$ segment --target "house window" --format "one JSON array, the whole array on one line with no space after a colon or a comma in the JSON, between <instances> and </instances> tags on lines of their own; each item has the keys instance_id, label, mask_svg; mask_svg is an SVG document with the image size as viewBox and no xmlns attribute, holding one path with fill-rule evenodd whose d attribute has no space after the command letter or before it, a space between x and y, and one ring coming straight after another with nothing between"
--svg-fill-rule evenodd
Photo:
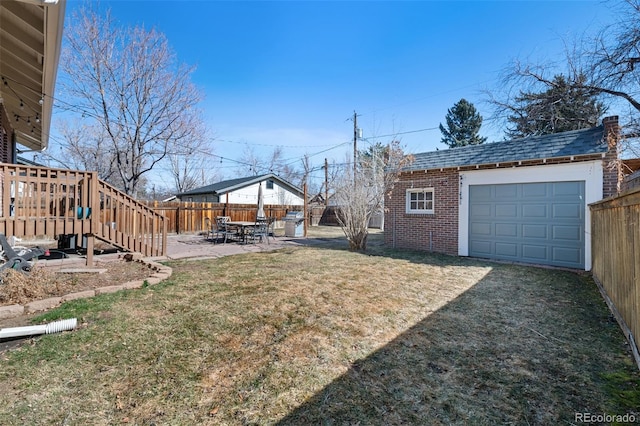
<instances>
[{"instance_id":1,"label":"house window","mask_svg":"<svg viewBox=\"0 0 640 426\"><path fill-rule=\"evenodd\" d=\"M406 213L427 214L434 214L434 188L417 188L415 189L408 189L406 195Z\"/></svg>"},{"instance_id":2,"label":"house window","mask_svg":"<svg viewBox=\"0 0 640 426\"><path fill-rule=\"evenodd\" d=\"M274 189L274 181L272 180L267 180L266 185L266 189Z\"/></svg>"}]
</instances>

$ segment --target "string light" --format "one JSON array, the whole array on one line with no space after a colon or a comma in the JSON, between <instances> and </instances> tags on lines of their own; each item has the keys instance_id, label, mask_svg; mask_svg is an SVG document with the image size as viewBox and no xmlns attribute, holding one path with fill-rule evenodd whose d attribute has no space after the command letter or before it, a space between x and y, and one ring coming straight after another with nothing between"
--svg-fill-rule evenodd
<instances>
[{"instance_id":1,"label":"string light","mask_svg":"<svg viewBox=\"0 0 640 426\"><path fill-rule=\"evenodd\" d=\"M24 99L9 85L9 78L2 76L1 78L4 85L12 92L15 97L19 99L20 102L19 107L23 111L25 107ZM31 91L39 94L40 98L38 101L39 104L42 105L44 104L44 100L45 94L35 90L23 84L13 81L15 83ZM30 106L28 105L26 106L35 113L38 112Z\"/></svg>"},{"instance_id":2,"label":"string light","mask_svg":"<svg viewBox=\"0 0 640 426\"><path fill-rule=\"evenodd\" d=\"M40 123L41 119L40 121L39 113L34 116L21 116L16 114L14 117L16 122L24 121L28 124L31 124L32 117L34 119L36 123Z\"/></svg>"},{"instance_id":3,"label":"string light","mask_svg":"<svg viewBox=\"0 0 640 426\"><path fill-rule=\"evenodd\" d=\"M258 166L245 162L221 156L207 152L202 152L215 158L219 158L220 164L227 163L234 164L228 167L248 166L250 172L259 172L260 169L264 169L264 171L273 173L273 169ZM27 105L35 114L29 115L15 115L16 122L22 120L29 124L33 118L37 124L41 121L38 111ZM81 112L83 117L88 116L95 117L93 114L75 105L71 104L57 98L55 102L60 102L62 105L66 105L66 109L72 111ZM328 147L305 157L309 158L327 152L351 143L351 141L330 145L317 145L317 147ZM1 75L3 84L20 100L20 107L24 110L24 102L21 98L9 84L8 79ZM272 146L271 144L263 144L225 140L217 140L217 142L234 143L255 146L255 145ZM292 158L281 160L284 166L292 164L301 160L301 158L291 157ZM324 166L311 167L308 171L310 177L313 172L324 169ZM46 94L41 93L37 104L43 105ZM399 133L398 134L421 132L432 129L420 129L417 130ZM342 163L338 164L334 163L329 166L334 167L342 167L347 163ZM16 83L34 92L35 90L24 85L14 81ZM32 126L31 133L34 134L37 128ZM51 134L49 138L56 139ZM293 148L298 146L291 146Z\"/></svg>"}]
</instances>

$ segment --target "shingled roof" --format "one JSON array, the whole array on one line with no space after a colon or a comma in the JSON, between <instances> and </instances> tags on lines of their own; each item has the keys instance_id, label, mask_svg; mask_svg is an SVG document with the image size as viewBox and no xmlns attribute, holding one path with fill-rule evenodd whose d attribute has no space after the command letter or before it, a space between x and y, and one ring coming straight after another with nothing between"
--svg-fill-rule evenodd
<instances>
[{"instance_id":1,"label":"shingled roof","mask_svg":"<svg viewBox=\"0 0 640 426\"><path fill-rule=\"evenodd\" d=\"M270 179L277 181L282 186L287 188L292 192L303 196L303 191L290 183L272 173L262 175L245 177L227 180L194 189L177 194L178 197L193 195L208 194L214 194L221 195L260 182Z\"/></svg>"},{"instance_id":2,"label":"shingled roof","mask_svg":"<svg viewBox=\"0 0 640 426\"><path fill-rule=\"evenodd\" d=\"M514 140L462 147L415 154L413 163L406 167L405 171L438 169L512 162L547 159L575 156L606 153L608 148L604 135L604 126L602 125L589 129L579 130L534 137L530 137Z\"/></svg>"}]
</instances>

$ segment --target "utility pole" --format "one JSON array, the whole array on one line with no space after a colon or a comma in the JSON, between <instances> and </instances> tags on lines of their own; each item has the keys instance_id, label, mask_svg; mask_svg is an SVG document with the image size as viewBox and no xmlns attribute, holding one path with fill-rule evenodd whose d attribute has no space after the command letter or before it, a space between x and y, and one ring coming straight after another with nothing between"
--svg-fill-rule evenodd
<instances>
[{"instance_id":1,"label":"utility pole","mask_svg":"<svg viewBox=\"0 0 640 426\"><path fill-rule=\"evenodd\" d=\"M308 223L308 212L309 214L308 205L308 200L307 183L306 180L303 184L303 186L304 208L303 206L304 212L303 231L304 237L307 237Z\"/></svg>"},{"instance_id":2,"label":"utility pole","mask_svg":"<svg viewBox=\"0 0 640 426\"><path fill-rule=\"evenodd\" d=\"M328 162L326 157L325 159L324 165L325 173L325 207L329 206L328 205Z\"/></svg>"},{"instance_id":3,"label":"utility pole","mask_svg":"<svg viewBox=\"0 0 640 426\"><path fill-rule=\"evenodd\" d=\"M357 140L358 136L357 119L357 114L355 110L354 109L353 119L354 129L353 144L354 142L353 152L354 162L353 166L354 172L354 186L356 181L357 164L356 166L357 160Z\"/></svg>"}]
</instances>

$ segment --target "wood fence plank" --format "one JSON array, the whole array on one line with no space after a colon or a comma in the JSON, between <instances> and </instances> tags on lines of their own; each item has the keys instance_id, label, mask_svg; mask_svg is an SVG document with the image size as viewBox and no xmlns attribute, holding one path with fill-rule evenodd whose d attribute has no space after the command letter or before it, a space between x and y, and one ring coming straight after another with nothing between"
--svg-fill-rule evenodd
<instances>
[{"instance_id":1,"label":"wood fence plank","mask_svg":"<svg viewBox=\"0 0 640 426\"><path fill-rule=\"evenodd\" d=\"M614 198L590 205L592 224L592 273L604 292L606 299L610 301L610 306L624 331L631 345L640 342L640 188ZM634 355L639 353L637 345L634 349ZM637 356L636 361L640 368L640 360Z\"/></svg>"}]
</instances>

